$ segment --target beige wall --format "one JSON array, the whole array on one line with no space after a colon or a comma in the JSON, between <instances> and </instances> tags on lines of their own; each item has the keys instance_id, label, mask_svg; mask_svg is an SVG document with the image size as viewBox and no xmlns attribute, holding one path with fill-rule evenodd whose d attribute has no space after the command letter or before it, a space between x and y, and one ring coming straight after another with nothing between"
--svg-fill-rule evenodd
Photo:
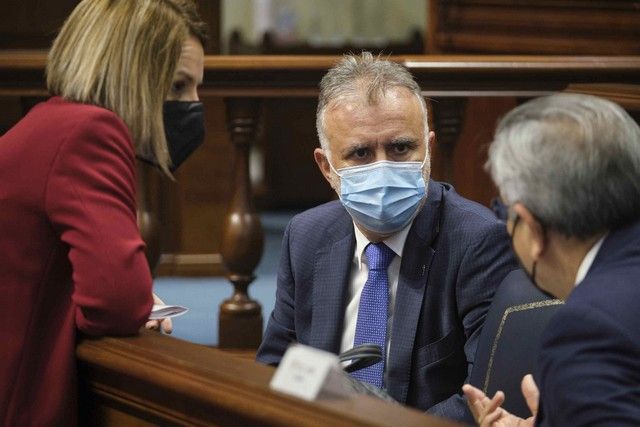
<instances>
[{"instance_id":1,"label":"beige wall","mask_svg":"<svg viewBox=\"0 0 640 427\"><path fill-rule=\"evenodd\" d=\"M258 41L266 28L273 28L280 31L282 36L326 44L333 42L340 44L347 42L356 44L360 41L365 44L372 45L378 40L382 43L386 40L404 40L412 29L418 28L423 30L427 21L426 12L426 0L222 0L221 21L222 35L224 46L230 32L235 28L240 28L247 41L254 43Z\"/></svg>"}]
</instances>

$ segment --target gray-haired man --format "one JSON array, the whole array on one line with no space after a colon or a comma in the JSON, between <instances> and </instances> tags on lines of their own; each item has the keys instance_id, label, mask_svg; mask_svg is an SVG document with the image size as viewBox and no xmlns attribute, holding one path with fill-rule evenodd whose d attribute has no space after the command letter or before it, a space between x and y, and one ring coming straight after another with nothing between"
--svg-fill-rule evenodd
<instances>
[{"instance_id":1,"label":"gray-haired man","mask_svg":"<svg viewBox=\"0 0 640 427\"><path fill-rule=\"evenodd\" d=\"M408 71L399 65L365 53L360 56L347 56L326 74L322 81L317 116L317 126L321 147L313 152L319 168L340 199L312 209L292 219L285 233L279 274L276 304L257 357L263 363L278 364L287 346L294 341L337 353L361 343L376 343L384 350L384 361L355 374L361 379L384 388L398 401L440 415L462 420L470 415L459 390L472 366L478 335L495 288L516 265L511 253L506 229L488 209L458 196L450 185L429 180L430 167L429 144L434 138L427 125L427 109L419 88Z\"/></svg>"},{"instance_id":2,"label":"gray-haired man","mask_svg":"<svg viewBox=\"0 0 640 427\"><path fill-rule=\"evenodd\" d=\"M465 385L465 391L477 421L483 425L520 425L591 426L599 425L640 426L640 254L640 128L628 114L616 104L593 96L561 94L531 101L515 109L501 121L491 148L488 166L505 202L509 205L510 217L507 226L512 237L515 251L532 281L544 291L566 300L544 333L536 379L541 393L530 375L523 380L523 391L534 416L524 421L499 408L505 396L500 391L491 400L478 389Z\"/></svg>"}]
</instances>

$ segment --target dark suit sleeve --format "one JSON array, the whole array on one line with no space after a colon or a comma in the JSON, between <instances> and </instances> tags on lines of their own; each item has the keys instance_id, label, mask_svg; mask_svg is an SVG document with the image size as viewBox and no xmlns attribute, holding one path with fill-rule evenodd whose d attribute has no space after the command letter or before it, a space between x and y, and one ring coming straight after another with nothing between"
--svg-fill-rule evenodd
<instances>
[{"instance_id":1,"label":"dark suit sleeve","mask_svg":"<svg viewBox=\"0 0 640 427\"><path fill-rule=\"evenodd\" d=\"M638 345L600 309L584 305L566 304L552 320L543 340L540 361L540 388L543 413L541 425L604 426L640 426L640 351Z\"/></svg>"},{"instance_id":2,"label":"dark suit sleeve","mask_svg":"<svg viewBox=\"0 0 640 427\"><path fill-rule=\"evenodd\" d=\"M276 298L275 305L270 317L268 323L263 339L256 356L256 360L263 363L273 365L278 365L289 344L296 341L295 324L294 316L295 310L295 284L292 272L291 263L291 254L290 241L291 237L292 221L288 224L283 237L281 256L278 272Z\"/></svg>"},{"instance_id":3,"label":"dark suit sleeve","mask_svg":"<svg viewBox=\"0 0 640 427\"><path fill-rule=\"evenodd\" d=\"M465 383L469 382L469 375L473 366L475 354L481 329L493 296L498 286L508 273L516 269L517 265L510 246L510 242L504 223L494 222L488 226L484 227L475 240L467 249L461 262L456 283L456 298L458 317L461 321L466 340L464 347L468 368ZM457 394L429 409L429 413L451 418L472 420L466 401L461 394Z\"/></svg>"},{"instance_id":4,"label":"dark suit sleeve","mask_svg":"<svg viewBox=\"0 0 640 427\"><path fill-rule=\"evenodd\" d=\"M50 223L67 246L74 288L72 298L76 308L75 325L82 331L91 335L135 333L143 325L149 314L152 303L152 281L136 219L134 153L129 133L123 122L112 113L104 110L92 110L74 128L60 148L50 172L45 197L45 204Z\"/></svg>"}]
</instances>

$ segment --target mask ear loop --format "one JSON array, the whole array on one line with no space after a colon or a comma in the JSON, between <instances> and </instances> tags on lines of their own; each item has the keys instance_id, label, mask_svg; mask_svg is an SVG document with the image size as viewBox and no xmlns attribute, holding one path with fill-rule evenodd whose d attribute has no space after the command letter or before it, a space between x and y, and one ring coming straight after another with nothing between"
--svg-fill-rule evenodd
<instances>
[{"instance_id":1,"label":"mask ear loop","mask_svg":"<svg viewBox=\"0 0 640 427\"><path fill-rule=\"evenodd\" d=\"M339 177L342 178L342 176L333 166L329 158L329 155L330 151L328 150L324 150L324 155L328 162L331 170Z\"/></svg>"},{"instance_id":2,"label":"mask ear loop","mask_svg":"<svg viewBox=\"0 0 640 427\"><path fill-rule=\"evenodd\" d=\"M424 169L424 167L426 163L426 161L429 157L429 153L428 146L425 152L425 156L421 164L421 169ZM425 144L426 146L426 143Z\"/></svg>"}]
</instances>

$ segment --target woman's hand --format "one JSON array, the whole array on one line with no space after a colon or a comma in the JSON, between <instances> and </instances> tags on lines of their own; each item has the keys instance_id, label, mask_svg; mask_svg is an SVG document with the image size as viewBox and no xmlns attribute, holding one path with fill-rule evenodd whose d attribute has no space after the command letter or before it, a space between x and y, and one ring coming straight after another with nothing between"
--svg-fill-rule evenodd
<instances>
[{"instance_id":1,"label":"woman's hand","mask_svg":"<svg viewBox=\"0 0 640 427\"><path fill-rule=\"evenodd\" d=\"M145 328L152 330L157 330L161 328L162 332L168 334L172 334L172 322L170 318L166 318L159 320L150 320L145 324ZM159 304L164 305L164 303L154 292L153 295L154 304Z\"/></svg>"}]
</instances>

